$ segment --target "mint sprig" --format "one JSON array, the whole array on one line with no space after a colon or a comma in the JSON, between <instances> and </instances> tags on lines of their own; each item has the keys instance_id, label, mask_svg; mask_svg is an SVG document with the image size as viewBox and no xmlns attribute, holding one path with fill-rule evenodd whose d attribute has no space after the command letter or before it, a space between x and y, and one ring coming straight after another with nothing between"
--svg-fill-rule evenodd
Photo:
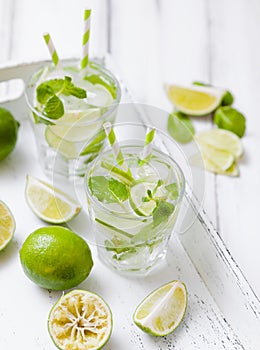
<instances>
[{"instance_id":1,"label":"mint sprig","mask_svg":"<svg viewBox=\"0 0 260 350\"><path fill-rule=\"evenodd\" d=\"M37 100L42 106L42 113L47 117L51 119L58 119L64 115L64 107L62 102L59 96L62 95L69 96L73 96L80 99L86 98L87 94L85 90L81 88L75 86L72 82L71 77L65 75L64 79L54 79L44 82L37 87L36 92L36 96Z\"/></svg>"},{"instance_id":2,"label":"mint sprig","mask_svg":"<svg viewBox=\"0 0 260 350\"><path fill-rule=\"evenodd\" d=\"M128 199L129 195L129 192L127 186L121 182L113 178L111 178L103 176L93 176L89 178L88 186L93 196L95 196L100 202L107 203L114 203L123 202Z\"/></svg>"}]
</instances>

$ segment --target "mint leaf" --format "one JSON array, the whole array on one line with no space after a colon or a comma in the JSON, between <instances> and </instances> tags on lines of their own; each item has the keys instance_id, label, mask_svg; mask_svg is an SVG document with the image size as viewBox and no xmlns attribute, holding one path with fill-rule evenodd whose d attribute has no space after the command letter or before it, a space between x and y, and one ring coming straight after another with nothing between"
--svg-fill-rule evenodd
<instances>
[{"instance_id":1,"label":"mint leaf","mask_svg":"<svg viewBox=\"0 0 260 350\"><path fill-rule=\"evenodd\" d=\"M129 195L129 193L128 189L125 184L122 183L113 178L110 178L109 181L108 188L117 199L122 202L128 199Z\"/></svg>"},{"instance_id":2,"label":"mint leaf","mask_svg":"<svg viewBox=\"0 0 260 350\"><path fill-rule=\"evenodd\" d=\"M240 137L244 135L246 127L246 120L243 114L238 111L235 109L229 106L226 106L218 108L214 114L214 123L220 128L231 131Z\"/></svg>"},{"instance_id":3,"label":"mint leaf","mask_svg":"<svg viewBox=\"0 0 260 350\"><path fill-rule=\"evenodd\" d=\"M68 76L63 79L55 79L49 80L39 85L36 90L36 96L38 101L42 106L43 110L43 114L47 117L53 119L58 119L63 116L64 112L64 107L62 101L58 98L59 95L73 96L81 99L86 97L87 95L85 90L81 88L77 87L72 83L72 79Z\"/></svg>"},{"instance_id":4,"label":"mint leaf","mask_svg":"<svg viewBox=\"0 0 260 350\"><path fill-rule=\"evenodd\" d=\"M175 208L175 206L171 203L160 201L155 209L153 213L153 226L156 227L161 224L161 223L166 222L173 212Z\"/></svg>"},{"instance_id":5,"label":"mint leaf","mask_svg":"<svg viewBox=\"0 0 260 350\"><path fill-rule=\"evenodd\" d=\"M104 176L93 176L89 178L89 180L88 185L91 192L93 196L94 196L100 201L106 203L114 203L121 202L125 201L128 197L129 196L127 186L122 183L112 178L108 178Z\"/></svg>"},{"instance_id":6,"label":"mint leaf","mask_svg":"<svg viewBox=\"0 0 260 350\"><path fill-rule=\"evenodd\" d=\"M168 118L168 131L172 138L181 143L186 143L191 141L195 132L194 128L191 121L189 117L184 114L180 112L175 112L171 114L170 114Z\"/></svg>"},{"instance_id":7,"label":"mint leaf","mask_svg":"<svg viewBox=\"0 0 260 350\"><path fill-rule=\"evenodd\" d=\"M80 99L86 98L87 96L87 94L85 90L81 88L77 87L71 82L72 80L70 77L66 76L65 77L63 91L62 93L68 96L71 95Z\"/></svg>"},{"instance_id":8,"label":"mint leaf","mask_svg":"<svg viewBox=\"0 0 260 350\"><path fill-rule=\"evenodd\" d=\"M234 100L234 98L231 92L227 90L226 91L222 99L221 104L223 106L231 106L233 104Z\"/></svg>"},{"instance_id":9,"label":"mint leaf","mask_svg":"<svg viewBox=\"0 0 260 350\"><path fill-rule=\"evenodd\" d=\"M114 99L116 99L117 95L117 89L114 83L110 80L105 78L106 77L95 75L89 75L91 76L86 76L84 79L92 83L93 84L99 84L104 86L111 94Z\"/></svg>"},{"instance_id":10,"label":"mint leaf","mask_svg":"<svg viewBox=\"0 0 260 350\"><path fill-rule=\"evenodd\" d=\"M49 86L44 83L40 85L39 85L36 90L36 95L37 99L41 104L45 104L50 97L51 97L55 94L53 89Z\"/></svg>"},{"instance_id":11,"label":"mint leaf","mask_svg":"<svg viewBox=\"0 0 260 350\"><path fill-rule=\"evenodd\" d=\"M53 119L58 119L63 116L64 112L64 109L62 101L55 95L53 95L53 96L49 98L43 110L43 114L47 117Z\"/></svg>"},{"instance_id":12,"label":"mint leaf","mask_svg":"<svg viewBox=\"0 0 260 350\"><path fill-rule=\"evenodd\" d=\"M165 185L165 189L166 189L168 193L169 199L174 200L176 200L178 198L179 194L178 187L177 183L174 183L170 184L166 186Z\"/></svg>"}]
</instances>

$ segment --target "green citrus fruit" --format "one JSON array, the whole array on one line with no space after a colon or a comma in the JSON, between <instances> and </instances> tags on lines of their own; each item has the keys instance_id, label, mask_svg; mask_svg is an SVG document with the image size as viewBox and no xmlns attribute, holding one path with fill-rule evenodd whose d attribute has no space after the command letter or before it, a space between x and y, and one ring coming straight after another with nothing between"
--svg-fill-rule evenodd
<instances>
[{"instance_id":1,"label":"green citrus fruit","mask_svg":"<svg viewBox=\"0 0 260 350\"><path fill-rule=\"evenodd\" d=\"M185 314L187 306L187 290L185 285L183 282L174 280L156 289L143 300L134 312L133 319L136 325L145 332L155 336L164 336L174 331L180 324Z\"/></svg>"},{"instance_id":2,"label":"green citrus fruit","mask_svg":"<svg viewBox=\"0 0 260 350\"><path fill-rule=\"evenodd\" d=\"M4 202L0 201L0 251L4 249L11 240L14 234L16 223L15 225L15 220L10 210Z\"/></svg>"},{"instance_id":3,"label":"green citrus fruit","mask_svg":"<svg viewBox=\"0 0 260 350\"><path fill-rule=\"evenodd\" d=\"M111 336L112 328L112 314L110 309L106 302L97 294L84 290L74 290L62 296L53 307L50 312L48 320L48 329L51 337L55 345L61 350L72 349L97 350L103 348Z\"/></svg>"},{"instance_id":4,"label":"green citrus fruit","mask_svg":"<svg viewBox=\"0 0 260 350\"><path fill-rule=\"evenodd\" d=\"M91 252L89 246L83 239L73 232L65 228L57 226L50 226L38 229L29 235L23 244L20 253L20 260L24 271L28 278L43 288L54 290L65 290L76 286L84 280L89 274L92 268L93 264Z\"/></svg>"},{"instance_id":5,"label":"green citrus fruit","mask_svg":"<svg viewBox=\"0 0 260 350\"><path fill-rule=\"evenodd\" d=\"M15 146L17 140L18 128L20 124L17 122L9 111L3 108L0 108L0 160L1 160L7 157L9 153L11 153Z\"/></svg>"}]
</instances>

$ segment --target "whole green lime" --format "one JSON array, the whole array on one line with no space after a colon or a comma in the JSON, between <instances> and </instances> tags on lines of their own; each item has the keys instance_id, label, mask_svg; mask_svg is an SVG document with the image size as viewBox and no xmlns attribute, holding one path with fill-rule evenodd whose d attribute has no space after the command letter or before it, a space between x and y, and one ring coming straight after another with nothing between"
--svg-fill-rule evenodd
<instances>
[{"instance_id":1,"label":"whole green lime","mask_svg":"<svg viewBox=\"0 0 260 350\"><path fill-rule=\"evenodd\" d=\"M5 109L0 107L0 160L6 158L9 153L13 150L16 144L19 125L21 125L16 121L13 116L9 111Z\"/></svg>"},{"instance_id":2,"label":"whole green lime","mask_svg":"<svg viewBox=\"0 0 260 350\"><path fill-rule=\"evenodd\" d=\"M76 286L87 278L92 268L93 262L91 252L89 247L85 240L80 237L76 234L68 229L57 226L50 226L38 229L29 235L23 244L20 253L20 260L24 271L28 278L43 288L54 290L65 290Z\"/></svg>"}]
</instances>

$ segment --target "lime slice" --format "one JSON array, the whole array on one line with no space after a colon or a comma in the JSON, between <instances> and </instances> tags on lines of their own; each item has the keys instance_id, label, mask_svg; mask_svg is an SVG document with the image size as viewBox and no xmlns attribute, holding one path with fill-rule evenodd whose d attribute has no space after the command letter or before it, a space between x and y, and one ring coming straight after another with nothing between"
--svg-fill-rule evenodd
<instances>
[{"instance_id":1,"label":"lime slice","mask_svg":"<svg viewBox=\"0 0 260 350\"><path fill-rule=\"evenodd\" d=\"M56 224L70 221L73 218L79 213L81 209L77 202L59 189L53 187L49 184L36 178L32 177L28 175L27 177L25 193L26 199L29 206L34 213L41 219L47 222Z\"/></svg>"},{"instance_id":2,"label":"lime slice","mask_svg":"<svg viewBox=\"0 0 260 350\"><path fill-rule=\"evenodd\" d=\"M112 330L112 314L110 308L100 296L91 292L83 290L74 290L64 295L63 295L53 307L50 312L48 320L48 329L51 337L54 343L58 348L63 350L72 349L97 350L102 348L110 338Z\"/></svg>"},{"instance_id":3,"label":"lime slice","mask_svg":"<svg viewBox=\"0 0 260 350\"><path fill-rule=\"evenodd\" d=\"M190 115L199 116L206 115L214 111L220 104L224 94L225 94L225 90L215 88L211 87L200 86L184 87L176 85L166 85L165 88L167 95L169 99L175 106L178 110L186 114Z\"/></svg>"},{"instance_id":4,"label":"lime slice","mask_svg":"<svg viewBox=\"0 0 260 350\"><path fill-rule=\"evenodd\" d=\"M214 128L215 129L208 130L200 133L195 136L195 140L199 143L207 144L208 145L216 149L229 152L237 159L241 157L243 153L243 150L242 143L239 137L235 134L227 130Z\"/></svg>"},{"instance_id":5,"label":"lime slice","mask_svg":"<svg viewBox=\"0 0 260 350\"><path fill-rule=\"evenodd\" d=\"M0 201L0 251L4 249L11 240L14 234L15 228L15 220L10 210L4 202Z\"/></svg>"},{"instance_id":6,"label":"lime slice","mask_svg":"<svg viewBox=\"0 0 260 350\"><path fill-rule=\"evenodd\" d=\"M229 169L233 164L235 160L234 156L228 151L219 149L217 149L209 145L202 142L198 142L199 147L204 161L207 160L214 164L216 167L216 169L220 169L223 172Z\"/></svg>"},{"instance_id":7,"label":"lime slice","mask_svg":"<svg viewBox=\"0 0 260 350\"><path fill-rule=\"evenodd\" d=\"M185 313L187 305L187 292L185 284L179 281L172 281L160 287L147 296L141 303L134 312L133 319L136 325L144 331L155 336L164 336L172 332L180 325Z\"/></svg>"},{"instance_id":8,"label":"lime slice","mask_svg":"<svg viewBox=\"0 0 260 350\"><path fill-rule=\"evenodd\" d=\"M50 147L51 147L68 159L75 158L78 156L80 144L78 148L76 145L87 140L94 136L101 128L101 124L98 120L100 116L100 109L96 108L83 111L74 111L72 110L66 113L63 117L59 119L55 125L47 125L45 132L45 138Z\"/></svg>"},{"instance_id":9,"label":"lime slice","mask_svg":"<svg viewBox=\"0 0 260 350\"><path fill-rule=\"evenodd\" d=\"M231 167L224 171L215 164L209 159L205 157L204 158L204 163L206 170L207 170L216 174L221 174L234 177L239 176L239 170L237 165L235 161L231 166Z\"/></svg>"},{"instance_id":10,"label":"lime slice","mask_svg":"<svg viewBox=\"0 0 260 350\"><path fill-rule=\"evenodd\" d=\"M130 188L130 193L129 202L132 208L137 215L142 216L150 216L155 208L156 208L156 201L153 199L147 201L143 201L148 198L148 191L152 192L156 185L156 184L146 182L148 183L139 183Z\"/></svg>"}]
</instances>

